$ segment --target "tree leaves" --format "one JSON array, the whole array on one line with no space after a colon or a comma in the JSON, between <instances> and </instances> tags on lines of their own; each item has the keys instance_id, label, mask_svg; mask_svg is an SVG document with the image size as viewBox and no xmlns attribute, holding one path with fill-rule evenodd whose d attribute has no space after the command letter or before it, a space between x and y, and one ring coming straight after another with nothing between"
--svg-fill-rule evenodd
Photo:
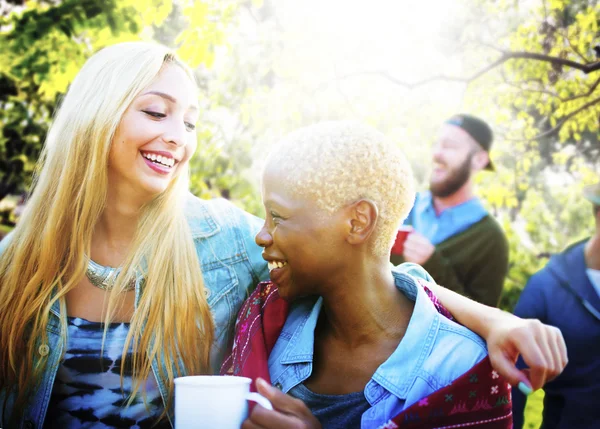
<instances>
[{"instance_id":1,"label":"tree leaves","mask_svg":"<svg viewBox=\"0 0 600 429\"><path fill-rule=\"evenodd\" d=\"M3 59L0 70L0 200L9 192L21 192L28 186L35 163L40 152L57 99L63 93L85 60L93 51L94 43L102 45L112 42L112 38L140 28L135 8L120 5L114 0L66 0L59 3L28 3L24 9L18 9L0 20L0 53Z\"/></svg>"},{"instance_id":2,"label":"tree leaves","mask_svg":"<svg viewBox=\"0 0 600 429\"><path fill-rule=\"evenodd\" d=\"M9 192L20 192L29 186L32 171L42 146L56 103L88 57L100 48L118 42L159 37L161 42L178 49L183 59L194 67L209 68L214 60L214 50L225 41L224 30L235 13L237 1L199 0L174 4L171 0L64 0L59 2L43 1L29 2L22 7L15 8L5 16L0 17L0 54L3 60L0 64L0 200ZM201 172L207 176L225 173L210 169ZM238 174L229 170L227 175Z\"/></svg>"}]
</instances>

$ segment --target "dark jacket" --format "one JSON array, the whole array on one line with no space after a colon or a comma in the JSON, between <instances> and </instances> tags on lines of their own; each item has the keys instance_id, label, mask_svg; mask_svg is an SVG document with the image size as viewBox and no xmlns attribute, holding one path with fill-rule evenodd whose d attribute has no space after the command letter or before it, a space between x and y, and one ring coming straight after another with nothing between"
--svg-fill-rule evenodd
<instances>
[{"instance_id":1,"label":"dark jacket","mask_svg":"<svg viewBox=\"0 0 600 429\"><path fill-rule=\"evenodd\" d=\"M584 254L584 241L570 247L562 253L553 257L545 267L531 278L525 287L515 309L515 314L524 318L536 318L547 324L555 326L561 330L567 346L569 362L562 374L544 386L545 393L542 429L585 429L600 428L600 297L587 276ZM518 429L522 428L525 397L515 388L513 394L514 428Z\"/></svg>"},{"instance_id":2,"label":"dark jacket","mask_svg":"<svg viewBox=\"0 0 600 429\"><path fill-rule=\"evenodd\" d=\"M508 258L509 252L507 240L501 227L493 217L487 215L479 221L472 225L467 229L450 237L437 245L433 254L422 266L434 279L436 283L486 305L497 306L500 298L504 282L508 269ZM401 255L391 255L390 260L395 266L405 261Z\"/></svg>"}]
</instances>

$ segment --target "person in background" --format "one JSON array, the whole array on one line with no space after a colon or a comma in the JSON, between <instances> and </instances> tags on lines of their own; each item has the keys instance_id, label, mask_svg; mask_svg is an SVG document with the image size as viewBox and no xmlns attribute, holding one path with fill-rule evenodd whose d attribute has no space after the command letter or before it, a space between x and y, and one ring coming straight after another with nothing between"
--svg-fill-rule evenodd
<instances>
[{"instance_id":1,"label":"person in background","mask_svg":"<svg viewBox=\"0 0 600 429\"><path fill-rule=\"evenodd\" d=\"M491 129L482 119L466 114L459 114L450 118L442 127L436 144L433 149L433 167L430 179L430 190L417 195L414 206L404 224L413 226L406 239L401 254L391 254L390 260L395 265L405 261L420 264L428 271L438 284L489 306L498 305L508 267L508 243L500 225L486 210L474 191L474 177L480 170L495 170L488 154L494 137Z\"/></svg>"},{"instance_id":2,"label":"person in background","mask_svg":"<svg viewBox=\"0 0 600 429\"><path fill-rule=\"evenodd\" d=\"M544 268L532 276L523 290L514 311L515 315L524 318L534 318L561 330L569 352L569 362L563 373L544 387L543 429L590 429L600 427L600 408L599 404L600 392L600 183L584 188L584 197L592 203L592 211L595 221L595 231L590 238L574 244L561 253L553 257ZM516 429L521 429L523 425L523 415L526 399L520 392L515 391L513 409ZM524 362L520 361L518 366L525 367Z\"/></svg>"}]
</instances>

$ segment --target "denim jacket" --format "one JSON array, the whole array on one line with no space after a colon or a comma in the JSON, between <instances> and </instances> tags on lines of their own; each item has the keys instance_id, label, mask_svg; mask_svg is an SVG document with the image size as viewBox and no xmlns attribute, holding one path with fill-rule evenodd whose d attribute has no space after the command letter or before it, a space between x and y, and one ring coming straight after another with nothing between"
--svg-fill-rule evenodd
<instances>
[{"instance_id":1,"label":"denim jacket","mask_svg":"<svg viewBox=\"0 0 600 429\"><path fill-rule=\"evenodd\" d=\"M412 404L447 385L470 369L487 355L486 343L474 333L439 314L425 292L410 275L419 275L427 279L431 279L424 270L414 264L403 264L393 271L396 286L410 299L415 301L414 310L404 337L390 357L379 367L365 387L364 394L371 407L362 414L361 428L375 428L384 424ZM273 384L286 393L309 378L312 373L315 329L322 306L322 298L305 298L294 303L281 333L269 357L268 363L270 376Z\"/></svg>"},{"instance_id":2,"label":"denim jacket","mask_svg":"<svg viewBox=\"0 0 600 429\"><path fill-rule=\"evenodd\" d=\"M219 367L231 342L235 319L241 305L251 289L259 282L268 278L268 270L265 262L261 256L261 249L254 243L254 236L262 226L263 221L246 213L223 199L207 201L199 199L190 195L186 207L186 214L201 265L205 285L207 289L207 298L215 320L215 339L211 353L211 364L214 372L218 373ZM48 343L39 345L37 350L38 358L47 360L45 373L22 418L16 428L33 429L42 428L53 387L54 380L63 354L59 316L60 312L58 301L52 308L47 330ZM14 398L6 396L5 392L0 392L0 428L6 428ZM166 407L168 380L160 378L158 368L165 363L155 359L152 363L152 370ZM143 282L137 282L136 287L135 304L137 308L143 288ZM8 243L6 238L0 245L0 255ZM173 408L169 412L169 421L173 424Z\"/></svg>"}]
</instances>

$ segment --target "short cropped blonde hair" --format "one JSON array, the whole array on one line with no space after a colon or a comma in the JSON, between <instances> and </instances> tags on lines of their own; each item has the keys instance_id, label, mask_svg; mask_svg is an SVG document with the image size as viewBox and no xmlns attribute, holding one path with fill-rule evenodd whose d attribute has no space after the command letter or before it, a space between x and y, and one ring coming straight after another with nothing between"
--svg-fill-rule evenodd
<instances>
[{"instance_id":1,"label":"short cropped blonde hair","mask_svg":"<svg viewBox=\"0 0 600 429\"><path fill-rule=\"evenodd\" d=\"M409 164L401 150L385 138L382 133L366 125L348 121L333 121L320 123L294 131L277 144L268 157L265 168L273 167L283 172L292 192L316 202L318 206L330 214L345 206L361 199L369 199L376 204L379 214L373 240L373 252L380 257L389 254L398 227L408 214L414 202L415 195L413 174Z\"/></svg>"}]
</instances>

